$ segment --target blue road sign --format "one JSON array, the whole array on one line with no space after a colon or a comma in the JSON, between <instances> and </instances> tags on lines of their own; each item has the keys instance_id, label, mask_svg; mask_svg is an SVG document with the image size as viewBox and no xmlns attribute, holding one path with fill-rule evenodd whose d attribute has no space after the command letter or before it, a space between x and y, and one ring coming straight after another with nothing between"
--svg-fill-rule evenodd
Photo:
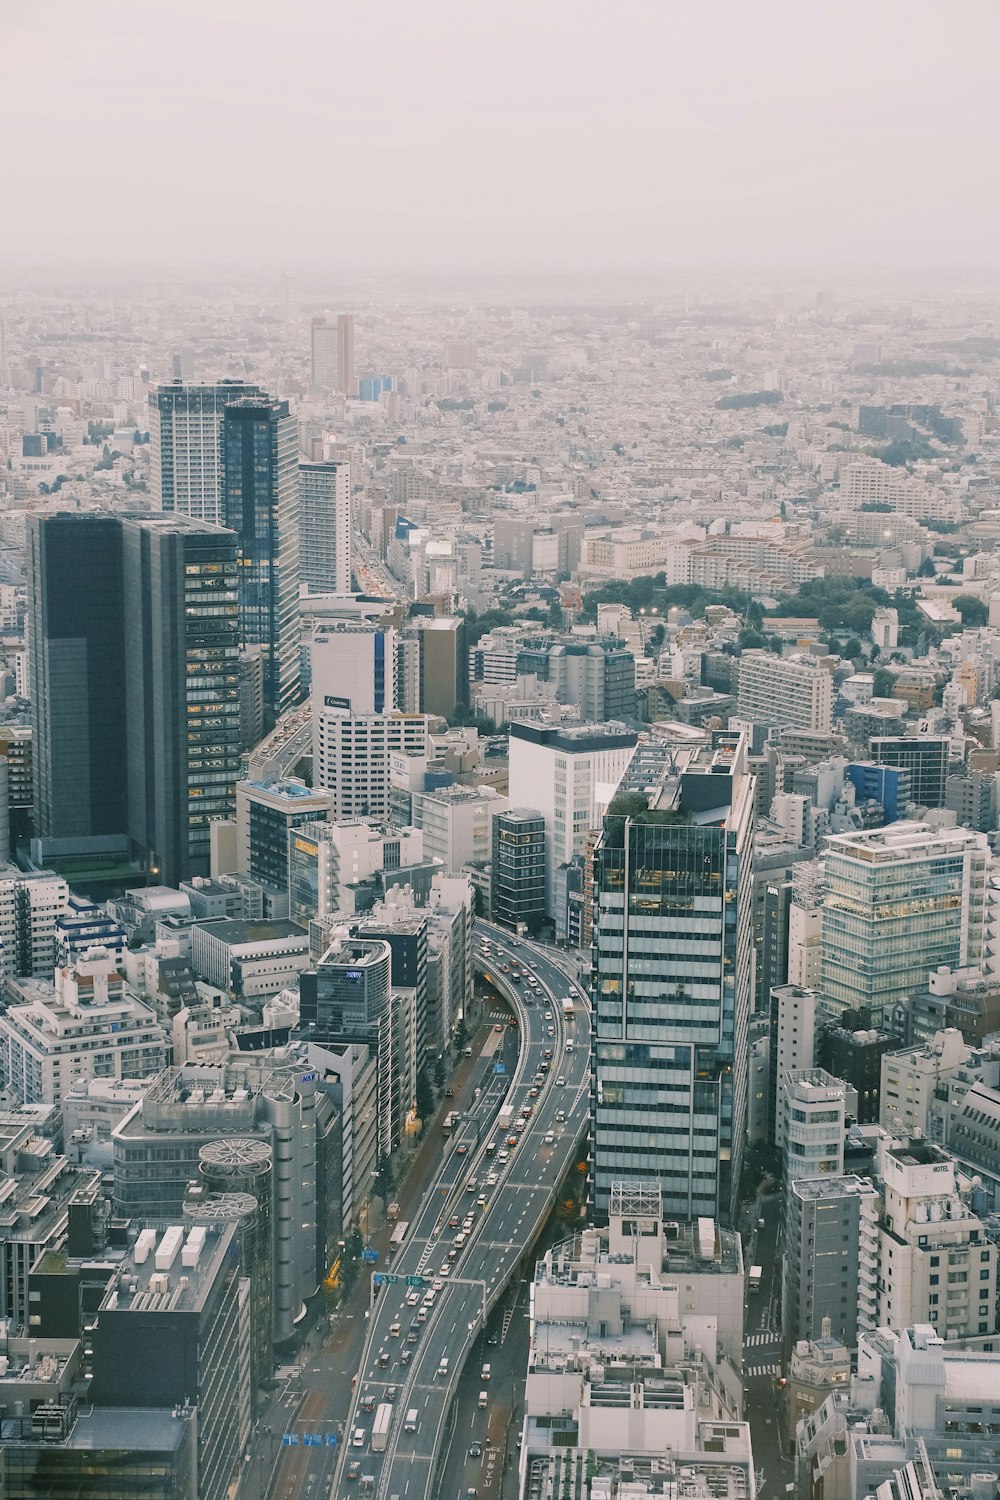
<instances>
[{"instance_id":1,"label":"blue road sign","mask_svg":"<svg viewBox=\"0 0 1000 1500\"><path fill-rule=\"evenodd\" d=\"M335 1448L338 1444L338 1439L336 1434L327 1432L325 1441L328 1448Z\"/></svg>"},{"instance_id":2,"label":"blue road sign","mask_svg":"<svg viewBox=\"0 0 1000 1500\"><path fill-rule=\"evenodd\" d=\"M497 1075L505 1074L506 1070L504 1063L501 1062L494 1065L494 1073Z\"/></svg>"},{"instance_id":3,"label":"blue road sign","mask_svg":"<svg viewBox=\"0 0 1000 1500\"><path fill-rule=\"evenodd\" d=\"M285 1432L282 1436L282 1446L299 1446L299 1434L292 1432Z\"/></svg>"},{"instance_id":4,"label":"blue road sign","mask_svg":"<svg viewBox=\"0 0 1000 1500\"><path fill-rule=\"evenodd\" d=\"M303 1436L303 1443L305 1446L318 1447L323 1447L323 1442L322 1435L317 1433L305 1433Z\"/></svg>"}]
</instances>

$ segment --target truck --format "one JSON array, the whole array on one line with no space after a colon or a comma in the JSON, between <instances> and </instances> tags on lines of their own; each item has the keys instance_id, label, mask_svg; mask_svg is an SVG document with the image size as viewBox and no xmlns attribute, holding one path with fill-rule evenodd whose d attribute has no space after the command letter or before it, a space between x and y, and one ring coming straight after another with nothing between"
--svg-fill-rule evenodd
<instances>
[{"instance_id":1,"label":"truck","mask_svg":"<svg viewBox=\"0 0 1000 1500\"><path fill-rule=\"evenodd\" d=\"M380 1453L386 1451L393 1410L392 1404L383 1401L377 1409L371 1436L371 1452Z\"/></svg>"},{"instance_id":2,"label":"truck","mask_svg":"<svg viewBox=\"0 0 1000 1500\"><path fill-rule=\"evenodd\" d=\"M754 1265L750 1267L748 1275L749 1289L750 1293L754 1294L760 1291L763 1273L762 1267L758 1265Z\"/></svg>"},{"instance_id":3,"label":"truck","mask_svg":"<svg viewBox=\"0 0 1000 1500\"><path fill-rule=\"evenodd\" d=\"M505 1130L509 1128L514 1116L514 1110L512 1105L505 1105L501 1107L498 1116L498 1125L501 1130Z\"/></svg>"},{"instance_id":4,"label":"truck","mask_svg":"<svg viewBox=\"0 0 1000 1500\"><path fill-rule=\"evenodd\" d=\"M444 1118L442 1126L443 1132L446 1136L450 1135L461 1117L459 1111L449 1111Z\"/></svg>"},{"instance_id":5,"label":"truck","mask_svg":"<svg viewBox=\"0 0 1000 1500\"><path fill-rule=\"evenodd\" d=\"M572 998L568 997L562 999L561 1005L564 1017L568 1019L573 1017L575 1013L575 1005Z\"/></svg>"},{"instance_id":6,"label":"truck","mask_svg":"<svg viewBox=\"0 0 1000 1500\"><path fill-rule=\"evenodd\" d=\"M389 1221L394 1222L398 1219L400 1209L398 1202L390 1202L387 1207L387 1217Z\"/></svg>"}]
</instances>

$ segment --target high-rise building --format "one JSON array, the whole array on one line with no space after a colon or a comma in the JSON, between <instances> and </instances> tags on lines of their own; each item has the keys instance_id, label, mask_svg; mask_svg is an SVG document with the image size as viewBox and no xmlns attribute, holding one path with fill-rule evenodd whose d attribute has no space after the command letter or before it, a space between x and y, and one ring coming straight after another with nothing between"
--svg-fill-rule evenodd
<instances>
[{"instance_id":1,"label":"high-rise building","mask_svg":"<svg viewBox=\"0 0 1000 1500\"><path fill-rule=\"evenodd\" d=\"M338 332L336 325L330 324L322 317L313 317L310 328L311 384L322 390L331 390L338 389Z\"/></svg>"},{"instance_id":2,"label":"high-rise building","mask_svg":"<svg viewBox=\"0 0 1000 1500\"><path fill-rule=\"evenodd\" d=\"M515 929L522 924L533 931L544 922L546 909L546 830L544 817L536 809L528 807L509 807L500 812L494 822L490 910L493 921Z\"/></svg>"},{"instance_id":3,"label":"high-rise building","mask_svg":"<svg viewBox=\"0 0 1000 1500\"><path fill-rule=\"evenodd\" d=\"M919 735L877 736L870 739L871 760L877 765L894 767L907 771L909 778L909 798L917 807L936 808L945 806L951 743L948 737Z\"/></svg>"},{"instance_id":4,"label":"high-rise building","mask_svg":"<svg viewBox=\"0 0 1000 1500\"><path fill-rule=\"evenodd\" d=\"M240 759L240 727L236 539L230 531L183 516L159 515L125 520L122 524L124 585L122 593L125 663L122 697L126 706L128 834L139 859L150 874L169 884L210 873L210 823L233 815Z\"/></svg>"},{"instance_id":5,"label":"high-rise building","mask_svg":"<svg viewBox=\"0 0 1000 1500\"><path fill-rule=\"evenodd\" d=\"M832 675L820 664L807 659L786 659L765 651L751 650L743 653L739 661L737 708L739 717L772 725L829 733L832 721L833 683Z\"/></svg>"},{"instance_id":6,"label":"high-rise building","mask_svg":"<svg viewBox=\"0 0 1000 1500\"><path fill-rule=\"evenodd\" d=\"M627 1177L660 1185L666 1214L687 1220L705 1215L734 1221L738 1206L747 1117L748 1027L753 988L752 897L753 777L748 773L746 736L720 734L713 749L681 751L650 793L611 804L595 855L593 1119L594 1194L598 1214L607 1214L612 1182Z\"/></svg>"},{"instance_id":7,"label":"high-rise building","mask_svg":"<svg viewBox=\"0 0 1000 1500\"><path fill-rule=\"evenodd\" d=\"M331 801L329 793L308 788L301 780L290 778L271 782L240 781L236 788L237 870L275 892L287 892L289 876L289 833L298 826L327 818Z\"/></svg>"},{"instance_id":8,"label":"high-rise building","mask_svg":"<svg viewBox=\"0 0 1000 1500\"><path fill-rule=\"evenodd\" d=\"M818 1175L838 1175L843 1172L847 1089L843 1081L818 1068L811 1067L799 1072L785 1071L781 1081L781 1109L777 1139L777 1146L784 1151L786 1181L793 1181Z\"/></svg>"},{"instance_id":9,"label":"high-rise building","mask_svg":"<svg viewBox=\"0 0 1000 1500\"><path fill-rule=\"evenodd\" d=\"M297 700L299 693L299 497L296 426L286 401L276 401L264 396L248 396L226 406L223 418L223 514L225 523L237 533L239 553L239 609L241 644L260 648L262 656L265 727L270 728Z\"/></svg>"},{"instance_id":10,"label":"high-rise building","mask_svg":"<svg viewBox=\"0 0 1000 1500\"><path fill-rule=\"evenodd\" d=\"M558 727L516 722L510 725L509 757L510 763L509 785L511 802L514 806L538 809L544 818L546 841L546 910L552 913L554 871L584 852L588 832L600 826L602 815L614 796L634 754L639 736L620 723L598 722L575 726Z\"/></svg>"},{"instance_id":11,"label":"high-rise building","mask_svg":"<svg viewBox=\"0 0 1000 1500\"><path fill-rule=\"evenodd\" d=\"M404 654L407 664L400 687L407 703L417 702L421 711L451 718L456 707L468 702L468 656L464 620L459 616L436 617L427 616L414 618L404 633L402 646L416 644L414 655ZM418 686L415 694L412 679L415 675Z\"/></svg>"},{"instance_id":12,"label":"high-rise building","mask_svg":"<svg viewBox=\"0 0 1000 1500\"><path fill-rule=\"evenodd\" d=\"M832 1333L850 1347L856 1346L858 1329L875 1326L876 1288L878 1264L878 1231L879 1195L873 1183L854 1175L810 1176L787 1184L784 1203L784 1249L781 1323L787 1347L792 1349L798 1340L821 1337L824 1319L829 1317Z\"/></svg>"},{"instance_id":13,"label":"high-rise building","mask_svg":"<svg viewBox=\"0 0 1000 1500\"><path fill-rule=\"evenodd\" d=\"M166 513L121 518L87 515L32 517L28 532L32 574L30 639L37 832L44 838L84 841L127 834L135 858L153 875L171 883L209 872L210 821L233 814L240 741L236 540L231 532L184 515Z\"/></svg>"},{"instance_id":14,"label":"high-rise building","mask_svg":"<svg viewBox=\"0 0 1000 1500\"><path fill-rule=\"evenodd\" d=\"M36 836L51 838L90 838L124 833L127 823L125 649L123 622L122 535L120 520L110 515L66 514L28 516L29 632L29 666L33 737L34 815Z\"/></svg>"},{"instance_id":15,"label":"high-rise building","mask_svg":"<svg viewBox=\"0 0 1000 1500\"><path fill-rule=\"evenodd\" d=\"M881 1028L895 1002L926 987L927 976L943 964L953 968L980 967L985 953L988 846L986 835L959 828L932 829L925 824L902 822L866 832L830 836L822 857L824 894L822 907L820 991L833 1012L867 1010L873 1027Z\"/></svg>"},{"instance_id":16,"label":"high-rise building","mask_svg":"<svg viewBox=\"0 0 1000 1500\"><path fill-rule=\"evenodd\" d=\"M308 591L321 593L348 594L351 587L351 472L349 462L331 462L299 463L299 484L300 582Z\"/></svg>"},{"instance_id":17,"label":"high-rise building","mask_svg":"<svg viewBox=\"0 0 1000 1500\"><path fill-rule=\"evenodd\" d=\"M397 708L397 658L395 629L360 620L336 620L315 624L310 645L311 689L315 713L325 708L358 714L382 714Z\"/></svg>"},{"instance_id":18,"label":"high-rise building","mask_svg":"<svg viewBox=\"0 0 1000 1500\"><path fill-rule=\"evenodd\" d=\"M155 389L149 396L150 467L150 501L153 508L174 511L217 525L222 521L222 491L223 469L221 437L224 406L242 397L260 395L259 387L240 380L229 380L209 385L184 384L179 378Z\"/></svg>"},{"instance_id":19,"label":"high-rise building","mask_svg":"<svg viewBox=\"0 0 1000 1500\"><path fill-rule=\"evenodd\" d=\"M334 820L360 817L384 820L390 813L390 764L394 756L426 753L428 739L427 718L420 714L408 715L399 713L347 714L335 709L319 707L314 714L314 784L332 793L332 816Z\"/></svg>"},{"instance_id":20,"label":"high-rise building","mask_svg":"<svg viewBox=\"0 0 1000 1500\"><path fill-rule=\"evenodd\" d=\"M350 313L340 313L337 320L337 390L352 399L357 393L357 381L355 371L355 338L354 315Z\"/></svg>"}]
</instances>

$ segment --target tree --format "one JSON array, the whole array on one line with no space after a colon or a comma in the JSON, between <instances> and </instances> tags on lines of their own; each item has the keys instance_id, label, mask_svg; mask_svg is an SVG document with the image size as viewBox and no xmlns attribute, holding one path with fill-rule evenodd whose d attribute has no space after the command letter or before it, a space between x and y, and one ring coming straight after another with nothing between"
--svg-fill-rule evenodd
<instances>
[{"instance_id":1,"label":"tree","mask_svg":"<svg viewBox=\"0 0 1000 1500\"><path fill-rule=\"evenodd\" d=\"M422 1122L430 1118L434 1110L434 1097L428 1077L426 1067L422 1067L417 1074L415 1089L415 1102L417 1115Z\"/></svg>"},{"instance_id":2,"label":"tree","mask_svg":"<svg viewBox=\"0 0 1000 1500\"><path fill-rule=\"evenodd\" d=\"M989 607L981 598L967 594L962 594L955 597L952 602L954 607L961 616L963 625L967 627L979 627L987 624L989 617Z\"/></svg>"},{"instance_id":3,"label":"tree","mask_svg":"<svg viewBox=\"0 0 1000 1500\"><path fill-rule=\"evenodd\" d=\"M455 1046L459 1049L463 1048L468 1044L469 1036L468 1026L467 1026L464 1016L459 1022L454 1034Z\"/></svg>"},{"instance_id":4,"label":"tree","mask_svg":"<svg viewBox=\"0 0 1000 1500\"><path fill-rule=\"evenodd\" d=\"M917 570L916 576L919 578L932 578L936 577L936 570L932 558L928 556L922 560Z\"/></svg>"},{"instance_id":5,"label":"tree","mask_svg":"<svg viewBox=\"0 0 1000 1500\"><path fill-rule=\"evenodd\" d=\"M863 649L860 641L856 637L852 637L845 643L844 650L844 655L853 660L863 656Z\"/></svg>"},{"instance_id":6,"label":"tree","mask_svg":"<svg viewBox=\"0 0 1000 1500\"><path fill-rule=\"evenodd\" d=\"M385 1202L389 1202L394 1186L394 1171L391 1157L380 1155L378 1159L373 1180L373 1188L375 1195L379 1197Z\"/></svg>"},{"instance_id":7,"label":"tree","mask_svg":"<svg viewBox=\"0 0 1000 1500\"><path fill-rule=\"evenodd\" d=\"M892 697L894 692L895 676L892 672L883 667L879 667L873 672L874 693L875 697L882 698Z\"/></svg>"},{"instance_id":8,"label":"tree","mask_svg":"<svg viewBox=\"0 0 1000 1500\"><path fill-rule=\"evenodd\" d=\"M446 1083L446 1068L443 1055L439 1055L436 1059L434 1065L434 1084L435 1088L438 1092L443 1091Z\"/></svg>"}]
</instances>

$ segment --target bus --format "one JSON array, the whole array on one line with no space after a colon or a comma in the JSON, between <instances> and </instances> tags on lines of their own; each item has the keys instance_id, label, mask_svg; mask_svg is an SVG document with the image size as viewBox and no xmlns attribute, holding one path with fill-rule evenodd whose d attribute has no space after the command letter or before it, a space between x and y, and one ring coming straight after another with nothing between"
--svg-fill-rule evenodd
<instances>
[{"instance_id":1,"label":"bus","mask_svg":"<svg viewBox=\"0 0 1000 1500\"><path fill-rule=\"evenodd\" d=\"M409 1227L408 1222L398 1222L394 1228L390 1237L389 1248L389 1253L391 1258L405 1241Z\"/></svg>"}]
</instances>

